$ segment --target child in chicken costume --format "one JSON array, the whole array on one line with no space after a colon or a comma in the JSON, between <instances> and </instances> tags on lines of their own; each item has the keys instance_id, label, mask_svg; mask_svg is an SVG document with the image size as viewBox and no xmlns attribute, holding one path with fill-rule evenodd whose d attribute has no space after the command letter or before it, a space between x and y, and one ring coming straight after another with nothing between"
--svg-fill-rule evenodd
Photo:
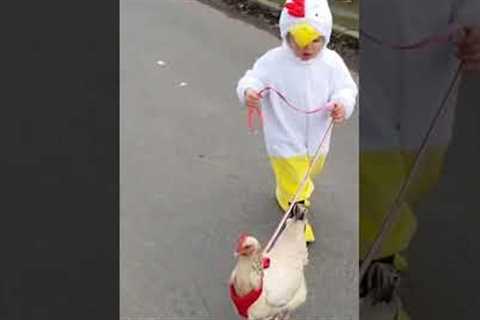
<instances>
[{"instance_id":1,"label":"child in chicken costume","mask_svg":"<svg viewBox=\"0 0 480 320\"><path fill-rule=\"evenodd\" d=\"M252 108L261 108L263 116L265 144L275 177L276 184L275 195L279 205L286 212L293 198L321 141L329 126L330 116L336 122L341 122L351 116L356 102L357 87L341 57L335 52L326 47L330 39L332 27L332 16L327 0L288 0L282 10L279 23L282 40L282 45L269 51L257 60L253 67L240 80L237 87L237 93L241 102ZM297 198L298 202L308 207L310 198L314 188L313 178L322 170L329 148L331 131L328 131L320 151L321 155ZM270 87L279 92L293 105L298 106L301 111L288 107L281 96L270 91L260 97L261 90ZM304 234L307 242L313 242L315 238L312 227L308 223ZM312 110L329 104L334 106L333 110L313 113Z\"/></svg>"}]
</instances>

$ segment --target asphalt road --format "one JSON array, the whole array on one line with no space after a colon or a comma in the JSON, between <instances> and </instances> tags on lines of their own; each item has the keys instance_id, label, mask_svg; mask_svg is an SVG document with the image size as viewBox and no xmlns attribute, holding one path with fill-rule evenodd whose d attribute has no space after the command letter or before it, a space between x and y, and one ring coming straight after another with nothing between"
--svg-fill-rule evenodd
<instances>
[{"instance_id":1,"label":"asphalt road","mask_svg":"<svg viewBox=\"0 0 480 320\"><path fill-rule=\"evenodd\" d=\"M268 49L278 45L278 40L270 34L194 0L120 0L121 94L121 182L121 261L120 270L121 292L121 315L123 319L182 319L209 320L237 319L228 297L227 280L234 264L232 245L242 231L250 232L264 242L270 237L281 217L273 198L273 177L266 155L261 135L249 135L246 126L245 110L239 105L234 90L238 80L255 59ZM312 222L317 232L317 241L310 251L310 263L306 271L309 290L308 302L294 315L294 319L329 320L358 319L358 310L356 273L358 238L358 127L356 114L348 123L335 129L331 151L324 172L318 179L314 197Z\"/></svg>"}]
</instances>

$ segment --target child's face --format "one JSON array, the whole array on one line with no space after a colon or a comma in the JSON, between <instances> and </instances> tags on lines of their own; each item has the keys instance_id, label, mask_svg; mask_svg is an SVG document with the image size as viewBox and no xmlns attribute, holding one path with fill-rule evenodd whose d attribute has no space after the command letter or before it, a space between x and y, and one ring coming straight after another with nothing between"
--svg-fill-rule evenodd
<instances>
[{"instance_id":1,"label":"child's face","mask_svg":"<svg viewBox=\"0 0 480 320\"><path fill-rule=\"evenodd\" d=\"M321 36L312 41L310 44L303 48L302 48L296 44L296 43L291 36L288 36L288 42L292 50L297 57L304 61L306 61L315 58L321 51L324 46L324 38Z\"/></svg>"}]
</instances>

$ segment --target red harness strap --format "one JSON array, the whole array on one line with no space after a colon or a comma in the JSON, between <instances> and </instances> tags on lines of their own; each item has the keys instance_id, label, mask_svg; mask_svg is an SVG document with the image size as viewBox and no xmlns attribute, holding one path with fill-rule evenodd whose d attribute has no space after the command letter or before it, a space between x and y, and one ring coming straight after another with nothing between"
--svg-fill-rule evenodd
<instances>
[{"instance_id":1,"label":"red harness strap","mask_svg":"<svg viewBox=\"0 0 480 320\"><path fill-rule=\"evenodd\" d=\"M233 302L236 307L237 311L239 315L245 318L248 318L248 311L249 307L255 303L255 302L260 296L263 290L262 286L258 289L257 290L253 290L247 294L243 296L238 296L233 285L234 284L230 284L230 295Z\"/></svg>"},{"instance_id":2,"label":"red harness strap","mask_svg":"<svg viewBox=\"0 0 480 320\"><path fill-rule=\"evenodd\" d=\"M248 308L255 303L262 293L263 289L263 278L261 285L258 289L250 291L248 294L241 296L238 295L232 283L230 285L230 296L236 308L239 315L245 318L248 318ZM263 258L262 265L263 269L269 268L270 263L270 258Z\"/></svg>"}]
</instances>

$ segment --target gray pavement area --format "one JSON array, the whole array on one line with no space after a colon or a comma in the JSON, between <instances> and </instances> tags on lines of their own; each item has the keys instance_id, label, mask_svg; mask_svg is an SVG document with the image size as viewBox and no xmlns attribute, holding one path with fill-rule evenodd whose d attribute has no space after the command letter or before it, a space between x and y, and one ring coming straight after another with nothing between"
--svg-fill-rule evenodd
<instances>
[{"instance_id":1,"label":"gray pavement area","mask_svg":"<svg viewBox=\"0 0 480 320\"><path fill-rule=\"evenodd\" d=\"M245 109L238 102L235 91L237 81L259 56L280 43L273 35L194 0L120 0L120 108L121 112L120 151L120 278L122 319L156 319L160 320L181 319L238 319L228 298L227 281L234 264L233 244L241 232L249 232L265 243L282 217L273 199L274 182L261 135L250 135L247 130ZM335 129L330 153L324 171L317 179L311 219L317 234L317 241L310 250L310 263L305 271L309 293L307 303L294 314L294 319L317 320L335 320L358 319L357 263L358 259L358 121L356 112L349 122Z\"/></svg>"}]
</instances>

